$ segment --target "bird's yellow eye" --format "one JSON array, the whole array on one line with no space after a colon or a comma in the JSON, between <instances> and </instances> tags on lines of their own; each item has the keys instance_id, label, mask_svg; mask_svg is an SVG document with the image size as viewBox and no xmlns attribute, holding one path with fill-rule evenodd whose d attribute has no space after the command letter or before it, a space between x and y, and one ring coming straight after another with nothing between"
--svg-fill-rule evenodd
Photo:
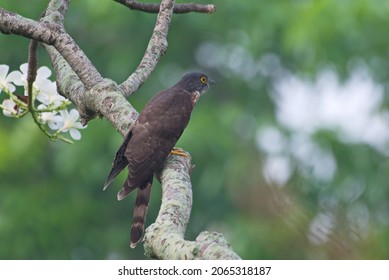
<instances>
[{"instance_id":1,"label":"bird's yellow eye","mask_svg":"<svg viewBox=\"0 0 389 280\"><path fill-rule=\"evenodd\" d=\"M200 79L200 81L204 84L208 83L207 82L207 78L205 76L201 76Z\"/></svg>"}]
</instances>

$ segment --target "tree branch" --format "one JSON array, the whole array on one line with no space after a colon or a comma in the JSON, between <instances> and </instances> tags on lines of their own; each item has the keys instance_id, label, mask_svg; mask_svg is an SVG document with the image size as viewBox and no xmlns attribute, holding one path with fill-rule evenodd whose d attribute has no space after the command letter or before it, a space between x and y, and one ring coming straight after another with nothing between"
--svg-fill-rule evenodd
<instances>
[{"instance_id":1,"label":"tree branch","mask_svg":"<svg viewBox=\"0 0 389 280\"><path fill-rule=\"evenodd\" d=\"M85 125L96 116L105 116L122 136L126 135L130 126L138 118L138 113L127 100L123 97L123 92L114 81L108 79L104 79L87 89L72 68L59 52L53 46L44 45L51 59L57 78L57 87L60 93L69 99L72 103L76 105L81 117L81 122ZM51 0L46 13L46 19L63 27L63 22L67 9L69 0Z\"/></svg>"},{"instance_id":2,"label":"tree branch","mask_svg":"<svg viewBox=\"0 0 389 280\"><path fill-rule=\"evenodd\" d=\"M84 125L97 115L103 116L107 118L121 135L124 136L128 133L129 126L137 119L138 113L129 102L125 99L121 90L115 82L109 79L105 79L90 90L86 90L76 74L75 74L67 63L57 51L51 46L44 45L49 54L57 77L57 85L59 92L75 104L79 111Z\"/></svg>"},{"instance_id":3,"label":"tree branch","mask_svg":"<svg viewBox=\"0 0 389 280\"><path fill-rule=\"evenodd\" d=\"M69 0L51 0L49 3L45 13L46 18L50 17L52 22L54 22L63 26L64 18L67 12L69 3Z\"/></svg>"},{"instance_id":4,"label":"tree branch","mask_svg":"<svg viewBox=\"0 0 389 280\"><path fill-rule=\"evenodd\" d=\"M124 93L125 96L128 96L135 92L148 78L151 74L155 68L161 56L166 52L168 44L166 39L167 37L168 31L172 16L172 11L174 6L175 0L163 0L161 3L161 9L159 12L156 22L154 30L144 55L140 63L135 72L131 74L127 80L120 85L120 87Z\"/></svg>"},{"instance_id":5,"label":"tree branch","mask_svg":"<svg viewBox=\"0 0 389 280\"><path fill-rule=\"evenodd\" d=\"M60 24L51 22L49 19L56 15L49 14L48 17L44 17L38 22L0 8L0 29L3 33L20 35L49 45L53 45L63 57L81 80L87 89L91 88L103 80L103 78L82 50L77 45L72 38L63 28Z\"/></svg>"},{"instance_id":6,"label":"tree branch","mask_svg":"<svg viewBox=\"0 0 389 280\"><path fill-rule=\"evenodd\" d=\"M84 79L78 77L77 71L72 68L63 56L55 49L53 47L49 48L45 45L46 49L51 57L53 65L57 75L63 77L67 72L67 75L71 75L70 79L57 79L57 87L60 89L64 89L60 83L63 81L70 81L72 82L71 86L73 90L75 86L78 90L74 92L80 97L84 91L84 84L87 88L91 88L94 84L86 83ZM49 3L45 13L45 16L42 21L51 23L59 25L64 31L64 19L68 9L69 4L69 0L51 0ZM92 83L97 83L100 78L102 79L101 75L99 74L97 70L85 55L77 46L74 41L74 49L78 48L81 56L86 58L83 60L87 62L89 61L88 65L93 66L92 68L89 66L88 71L92 72L96 78L92 78ZM83 106L79 105L78 108L82 108L84 110L79 110L81 116L83 120L84 125L86 125L87 121L92 118L92 117L85 113L86 110L84 109L85 105ZM57 60L56 59L57 63L53 63L53 56L56 56ZM61 61L62 66L61 68L55 66ZM73 96L68 95L70 100L74 100ZM60 68L63 72L64 73L59 73Z\"/></svg>"},{"instance_id":7,"label":"tree branch","mask_svg":"<svg viewBox=\"0 0 389 280\"><path fill-rule=\"evenodd\" d=\"M165 162L160 177L163 192L162 197L162 204L156 221L146 229L144 241L145 254L151 258L166 259L240 259L221 234L213 232L203 232L197 237L195 241L188 241L184 240L184 235L189 219L192 206L192 192L190 178L190 173L192 169L190 154L188 157L170 155Z\"/></svg>"},{"instance_id":8,"label":"tree branch","mask_svg":"<svg viewBox=\"0 0 389 280\"><path fill-rule=\"evenodd\" d=\"M193 12L204 13L213 13L216 11L216 7L213 5L206 5L191 3L187 3L189 4L176 4L173 10L173 14L174 13L180 14ZM148 3L143 3L133 0L113 0L124 5L133 10L136 10L151 13L158 13L160 8L160 4Z\"/></svg>"},{"instance_id":9,"label":"tree branch","mask_svg":"<svg viewBox=\"0 0 389 280\"><path fill-rule=\"evenodd\" d=\"M80 79L63 57L54 47L46 44L43 45L48 53L57 78L56 79L57 89L59 93L71 101L77 107L81 117L81 123L85 126L89 120L94 118L96 114L87 109L82 98L84 95L86 90L84 85ZM49 22L55 23L63 27L64 19L68 8L69 0L51 0L45 12L45 20Z\"/></svg>"}]
</instances>

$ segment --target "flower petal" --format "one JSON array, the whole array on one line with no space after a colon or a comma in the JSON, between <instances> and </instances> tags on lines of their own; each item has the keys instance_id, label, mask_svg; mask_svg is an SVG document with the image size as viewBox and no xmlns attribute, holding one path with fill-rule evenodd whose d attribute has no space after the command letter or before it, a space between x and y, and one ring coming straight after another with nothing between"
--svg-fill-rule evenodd
<instances>
[{"instance_id":1,"label":"flower petal","mask_svg":"<svg viewBox=\"0 0 389 280\"><path fill-rule=\"evenodd\" d=\"M2 104L5 109L3 110L3 114L8 117L12 117L13 115L17 114L17 111L15 109L16 104L13 100L9 99L5 99Z\"/></svg>"},{"instance_id":2,"label":"flower petal","mask_svg":"<svg viewBox=\"0 0 389 280\"><path fill-rule=\"evenodd\" d=\"M48 67L44 66L40 67L37 71L37 76L36 80L38 81L39 80L49 79L47 78L51 76L51 71Z\"/></svg>"},{"instance_id":3,"label":"flower petal","mask_svg":"<svg viewBox=\"0 0 389 280\"><path fill-rule=\"evenodd\" d=\"M70 134L73 139L76 140L80 140L81 138L81 134L77 129L71 128L70 130Z\"/></svg>"},{"instance_id":4,"label":"flower petal","mask_svg":"<svg viewBox=\"0 0 389 280\"><path fill-rule=\"evenodd\" d=\"M23 76L27 77L28 67L28 63L23 63L25 64L20 65L19 69L20 69L23 75Z\"/></svg>"},{"instance_id":5,"label":"flower petal","mask_svg":"<svg viewBox=\"0 0 389 280\"><path fill-rule=\"evenodd\" d=\"M5 80L6 77L9 69L9 66L4 64L2 65L0 65L0 80Z\"/></svg>"},{"instance_id":6,"label":"flower petal","mask_svg":"<svg viewBox=\"0 0 389 280\"><path fill-rule=\"evenodd\" d=\"M7 79L8 81L13 83L18 86L24 86L24 81L23 74L19 71L12 71L7 77Z\"/></svg>"},{"instance_id":7,"label":"flower petal","mask_svg":"<svg viewBox=\"0 0 389 280\"><path fill-rule=\"evenodd\" d=\"M76 109L72 109L69 114L69 119L71 123L75 123L78 119L79 117L79 113Z\"/></svg>"}]
</instances>

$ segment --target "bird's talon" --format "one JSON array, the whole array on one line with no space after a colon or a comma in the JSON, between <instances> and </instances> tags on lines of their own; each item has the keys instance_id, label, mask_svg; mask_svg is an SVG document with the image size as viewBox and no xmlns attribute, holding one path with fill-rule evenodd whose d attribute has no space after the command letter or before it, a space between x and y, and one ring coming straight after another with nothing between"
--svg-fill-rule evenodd
<instances>
[{"instance_id":1,"label":"bird's talon","mask_svg":"<svg viewBox=\"0 0 389 280\"><path fill-rule=\"evenodd\" d=\"M176 155L185 157L189 157L187 153L181 148L178 148L174 147L170 153L170 155Z\"/></svg>"}]
</instances>

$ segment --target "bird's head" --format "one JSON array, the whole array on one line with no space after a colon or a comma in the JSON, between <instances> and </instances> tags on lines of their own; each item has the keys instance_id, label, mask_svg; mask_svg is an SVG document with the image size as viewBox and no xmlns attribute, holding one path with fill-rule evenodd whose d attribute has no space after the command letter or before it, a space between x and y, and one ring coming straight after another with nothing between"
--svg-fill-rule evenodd
<instances>
[{"instance_id":1,"label":"bird's head","mask_svg":"<svg viewBox=\"0 0 389 280\"><path fill-rule=\"evenodd\" d=\"M183 87L186 91L191 92L198 92L201 94L207 91L209 87L210 84L214 84L216 82L215 81L209 78L205 73L199 72L190 72L182 77L178 84Z\"/></svg>"}]
</instances>

